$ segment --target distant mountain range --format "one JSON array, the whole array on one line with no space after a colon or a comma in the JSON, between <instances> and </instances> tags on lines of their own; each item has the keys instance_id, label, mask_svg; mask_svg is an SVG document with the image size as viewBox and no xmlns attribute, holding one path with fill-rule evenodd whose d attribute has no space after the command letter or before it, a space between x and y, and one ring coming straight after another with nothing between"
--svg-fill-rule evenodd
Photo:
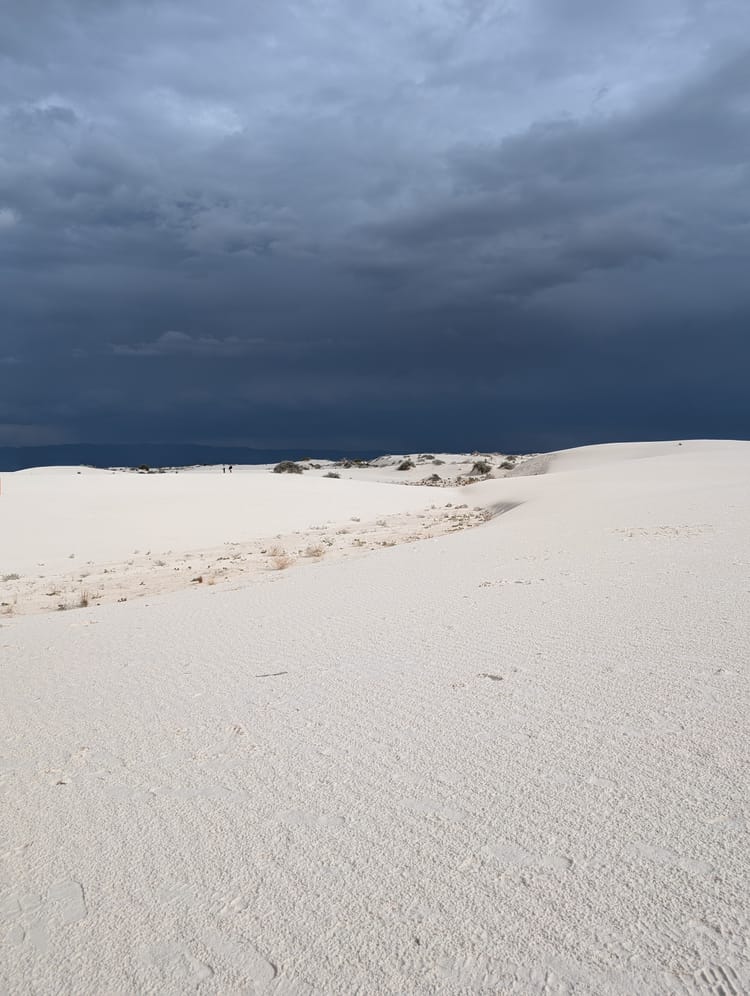
<instances>
[{"instance_id":1,"label":"distant mountain range","mask_svg":"<svg viewBox=\"0 0 750 996\"><path fill-rule=\"evenodd\" d=\"M369 459L382 455L384 451L325 450L321 451L308 448L258 449L234 446L210 446L187 444L150 444L65 444L44 446L0 447L0 472L7 472L35 467L54 466L137 467L143 465L151 467L168 467L225 464L259 464L274 463L284 460L299 460L307 457L336 460L347 457Z\"/></svg>"}]
</instances>

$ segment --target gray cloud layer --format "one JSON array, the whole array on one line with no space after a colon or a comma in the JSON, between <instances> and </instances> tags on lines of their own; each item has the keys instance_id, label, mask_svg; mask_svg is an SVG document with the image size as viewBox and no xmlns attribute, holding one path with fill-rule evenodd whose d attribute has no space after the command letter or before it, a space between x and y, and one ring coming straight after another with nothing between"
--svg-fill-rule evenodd
<instances>
[{"instance_id":1,"label":"gray cloud layer","mask_svg":"<svg viewBox=\"0 0 750 996\"><path fill-rule=\"evenodd\" d=\"M428 5L411 0L256 0L112 0L35 0L0 11L0 253L4 306L0 345L0 427L19 438L236 440L255 444L544 446L611 437L682 434L748 435L742 368L748 361L750 190L750 8L744 0L668 0L664 2L436 0Z\"/></svg>"}]
</instances>

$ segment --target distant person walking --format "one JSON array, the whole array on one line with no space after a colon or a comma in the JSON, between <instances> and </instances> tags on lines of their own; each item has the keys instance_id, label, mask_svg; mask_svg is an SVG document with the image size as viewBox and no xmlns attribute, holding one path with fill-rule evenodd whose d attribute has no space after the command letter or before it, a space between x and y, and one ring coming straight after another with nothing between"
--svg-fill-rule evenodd
<instances>
[{"instance_id":1,"label":"distant person walking","mask_svg":"<svg viewBox=\"0 0 750 996\"><path fill-rule=\"evenodd\" d=\"M222 473L225 474L226 472L226 468L223 464L222 469Z\"/></svg>"},{"instance_id":2,"label":"distant person walking","mask_svg":"<svg viewBox=\"0 0 750 996\"><path fill-rule=\"evenodd\" d=\"M229 473L231 474L233 470L233 465L229 465Z\"/></svg>"}]
</instances>

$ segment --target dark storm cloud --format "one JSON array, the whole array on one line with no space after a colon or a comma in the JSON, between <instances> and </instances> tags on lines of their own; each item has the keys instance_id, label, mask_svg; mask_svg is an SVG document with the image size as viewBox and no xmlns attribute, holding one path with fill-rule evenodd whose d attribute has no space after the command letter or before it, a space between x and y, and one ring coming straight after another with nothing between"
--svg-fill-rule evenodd
<instances>
[{"instance_id":1,"label":"dark storm cloud","mask_svg":"<svg viewBox=\"0 0 750 996\"><path fill-rule=\"evenodd\" d=\"M750 8L741 0L667 0L663 4L539 0L513 5L486 0L399 2L191 0L32 0L0 12L0 259L4 312L0 343L1 437L149 438L400 447L428 445L537 446L597 438L670 434L748 434L739 372L747 361L750 123Z\"/></svg>"},{"instance_id":2,"label":"dark storm cloud","mask_svg":"<svg viewBox=\"0 0 750 996\"><path fill-rule=\"evenodd\" d=\"M192 356L216 356L234 358L245 355L251 351L259 344L263 344L264 340L240 339L234 336L223 339L208 336L194 337L178 331L167 331L152 342L144 343L114 345L112 348L115 355L144 357L185 355Z\"/></svg>"}]
</instances>

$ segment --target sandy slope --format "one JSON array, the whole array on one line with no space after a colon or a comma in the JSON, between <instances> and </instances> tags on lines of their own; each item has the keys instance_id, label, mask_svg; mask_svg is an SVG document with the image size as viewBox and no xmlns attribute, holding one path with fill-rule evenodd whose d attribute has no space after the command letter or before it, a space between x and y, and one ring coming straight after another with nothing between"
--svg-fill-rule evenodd
<instances>
[{"instance_id":1,"label":"sandy slope","mask_svg":"<svg viewBox=\"0 0 750 996\"><path fill-rule=\"evenodd\" d=\"M309 468L303 475L277 475L268 466L238 467L229 475L221 467L193 468L154 474L58 467L6 474L0 502L0 615L21 615L131 599L182 589L193 584L258 579L273 571L325 559L338 559L389 546L444 534L481 523L494 510L464 501L464 488L458 485L474 461L470 458L445 456L440 486L420 486L435 466L416 456L414 470L403 473L396 470L401 458L384 460L373 467L338 469L341 479L325 479L331 463Z\"/></svg>"},{"instance_id":2,"label":"sandy slope","mask_svg":"<svg viewBox=\"0 0 750 996\"><path fill-rule=\"evenodd\" d=\"M0 985L10 993L622 993L740 994L750 991L750 779L748 646L750 642L750 443L687 443L595 448L555 456L547 474L478 483L460 493L469 506L516 502L517 508L476 528L305 569L270 573L259 583L197 588L136 602L0 621Z\"/></svg>"},{"instance_id":3,"label":"sandy slope","mask_svg":"<svg viewBox=\"0 0 750 996\"><path fill-rule=\"evenodd\" d=\"M124 560L135 553L151 551L154 556L166 555L172 549L200 548L270 536L315 525L421 510L436 498L432 489L423 494L419 489L384 487L380 481L329 480L313 475L274 475L264 467L257 472L222 474L220 468L212 468L212 472L149 474L91 470L78 473L76 468L55 468L4 475L0 512L0 554L3 572L23 574L63 570L72 558L81 563Z\"/></svg>"}]
</instances>

